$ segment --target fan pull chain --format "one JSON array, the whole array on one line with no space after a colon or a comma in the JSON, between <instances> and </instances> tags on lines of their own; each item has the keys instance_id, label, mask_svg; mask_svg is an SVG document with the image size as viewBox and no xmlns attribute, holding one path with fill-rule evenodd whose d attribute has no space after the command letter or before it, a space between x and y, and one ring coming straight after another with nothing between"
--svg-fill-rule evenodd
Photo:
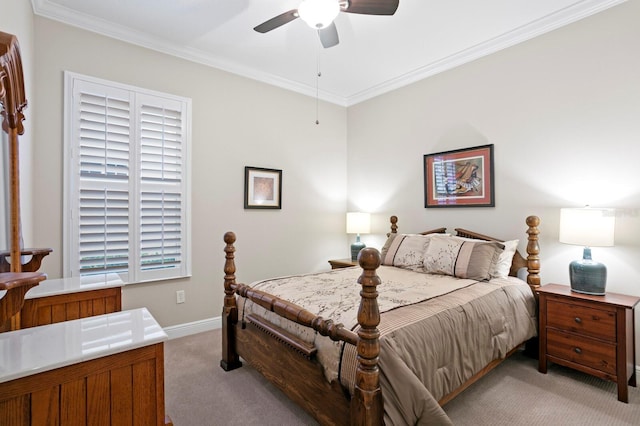
<instances>
[{"instance_id":1,"label":"fan pull chain","mask_svg":"<svg viewBox=\"0 0 640 426\"><path fill-rule=\"evenodd\" d=\"M319 78L321 77L320 62L320 49L318 49L317 54L317 62L316 83L316 119L315 124L319 126Z\"/></svg>"}]
</instances>

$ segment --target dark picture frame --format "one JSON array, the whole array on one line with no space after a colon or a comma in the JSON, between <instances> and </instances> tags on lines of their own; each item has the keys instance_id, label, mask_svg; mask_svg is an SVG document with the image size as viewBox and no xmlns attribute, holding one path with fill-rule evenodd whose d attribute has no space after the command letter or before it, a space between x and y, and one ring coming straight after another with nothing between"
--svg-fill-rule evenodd
<instances>
[{"instance_id":1,"label":"dark picture frame","mask_svg":"<svg viewBox=\"0 0 640 426\"><path fill-rule=\"evenodd\" d=\"M281 209L282 203L282 170L245 166L244 195L244 209Z\"/></svg>"},{"instance_id":2,"label":"dark picture frame","mask_svg":"<svg viewBox=\"0 0 640 426\"><path fill-rule=\"evenodd\" d=\"M424 155L424 186L425 208L450 207L495 207L494 179L493 144L485 145Z\"/></svg>"}]
</instances>

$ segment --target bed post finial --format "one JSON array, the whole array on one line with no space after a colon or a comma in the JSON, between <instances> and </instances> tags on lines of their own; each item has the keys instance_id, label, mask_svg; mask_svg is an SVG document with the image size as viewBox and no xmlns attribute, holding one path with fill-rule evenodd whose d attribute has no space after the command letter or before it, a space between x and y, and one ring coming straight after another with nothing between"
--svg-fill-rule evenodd
<instances>
[{"instance_id":1,"label":"bed post finial","mask_svg":"<svg viewBox=\"0 0 640 426\"><path fill-rule=\"evenodd\" d=\"M224 270L225 274L224 281L224 290L225 294L222 317L222 358L220 362L221 367L226 371L232 370L241 366L242 364L236 351L235 344L235 327L238 321L238 313L235 295L236 278L235 275L236 269L234 261L234 257L236 236L233 232L226 232L224 235L224 241L226 244L224 251L226 253Z\"/></svg>"},{"instance_id":2,"label":"bed post finial","mask_svg":"<svg viewBox=\"0 0 640 426\"><path fill-rule=\"evenodd\" d=\"M397 225L398 218L394 215L393 214L390 218L391 228L391 233L397 233L398 226ZM391 234L387 234L388 237Z\"/></svg>"},{"instance_id":3,"label":"bed post finial","mask_svg":"<svg viewBox=\"0 0 640 426\"><path fill-rule=\"evenodd\" d=\"M540 218L536 216L530 216L525 220L528 227L527 233L528 235L528 242L526 250L528 254L527 259L527 267L528 273L527 278L527 282L533 289L540 286L540 278L539 274L540 270L540 261L539 254L540 250L538 242L538 237L539 233L538 226L540 223Z\"/></svg>"},{"instance_id":4,"label":"bed post finial","mask_svg":"<svg viewBox=\"0 0 640 426\"><path fill-rule=\"evenodd\" d=\"M377 299L378 293L376 287L382 282L375 272L381 263L381 256L376 248L365 248L358 254L358 260L363 271L357 282L362 285L361 298L358 314L358 322L361 327L358 331L356 384L351 405L351 425L383 425L383 403L379 379L378 358L380 350L379 338L380 334L377 328L380 321L380 314Z\"/></svg>"}]
</instances>

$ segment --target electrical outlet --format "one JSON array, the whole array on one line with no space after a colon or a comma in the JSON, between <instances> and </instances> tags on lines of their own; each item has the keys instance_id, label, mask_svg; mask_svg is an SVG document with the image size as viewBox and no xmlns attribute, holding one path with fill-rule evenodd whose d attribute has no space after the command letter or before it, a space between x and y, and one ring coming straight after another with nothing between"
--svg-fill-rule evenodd
<instances>
[{"instance_id":1,"label":"electrical outlet","mask_svg":"<svg viewBox=\"0 0 640 426\"><path fill-rule=\"evenodd\" d=\"M183 290L179 290L177 291L176 292L176 303L178 304L185 303L185 291Z\"/></svg>"}]
</instances>

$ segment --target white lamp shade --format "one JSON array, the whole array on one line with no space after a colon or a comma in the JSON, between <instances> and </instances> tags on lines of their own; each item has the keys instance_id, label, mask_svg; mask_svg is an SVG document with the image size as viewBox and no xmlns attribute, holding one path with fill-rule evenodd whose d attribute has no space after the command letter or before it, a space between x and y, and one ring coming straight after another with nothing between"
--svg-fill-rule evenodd
<instances>
[{"instance_id":1,"label":"white lamp shade","mask_svg":"<svg viewBox=\"0 0 640 426\"><path fill-rule=\"evenodd\" d=\"M588 208L562 208L560 214L560 223L559 242L567 244L571 244L589 247L614 246L615 215L614 209Z\"/></svg>"},{"instance_id":2,"label":"white lamp shade","mask_svg":"<svg viewBox=\"0 0 640 426\"><path fill-rule=\"evenodd\" d=\"M347 214L346 229L347 234L365 234L370 232L370 214L361 212L348 212Z\"/></svg>"},{"instance_id":3,"label":"white lamp shade","mask_svg":"<svg viewBox=\"0 0 640 426\"><path fill-rule=\"evenodd\" d=\"M297 10L300 18L312 28L317 29L321 29L330 25L336 17L340 10L340 6L338 0L304 0L299 6Z\"/></svg>"}]
</instances>

